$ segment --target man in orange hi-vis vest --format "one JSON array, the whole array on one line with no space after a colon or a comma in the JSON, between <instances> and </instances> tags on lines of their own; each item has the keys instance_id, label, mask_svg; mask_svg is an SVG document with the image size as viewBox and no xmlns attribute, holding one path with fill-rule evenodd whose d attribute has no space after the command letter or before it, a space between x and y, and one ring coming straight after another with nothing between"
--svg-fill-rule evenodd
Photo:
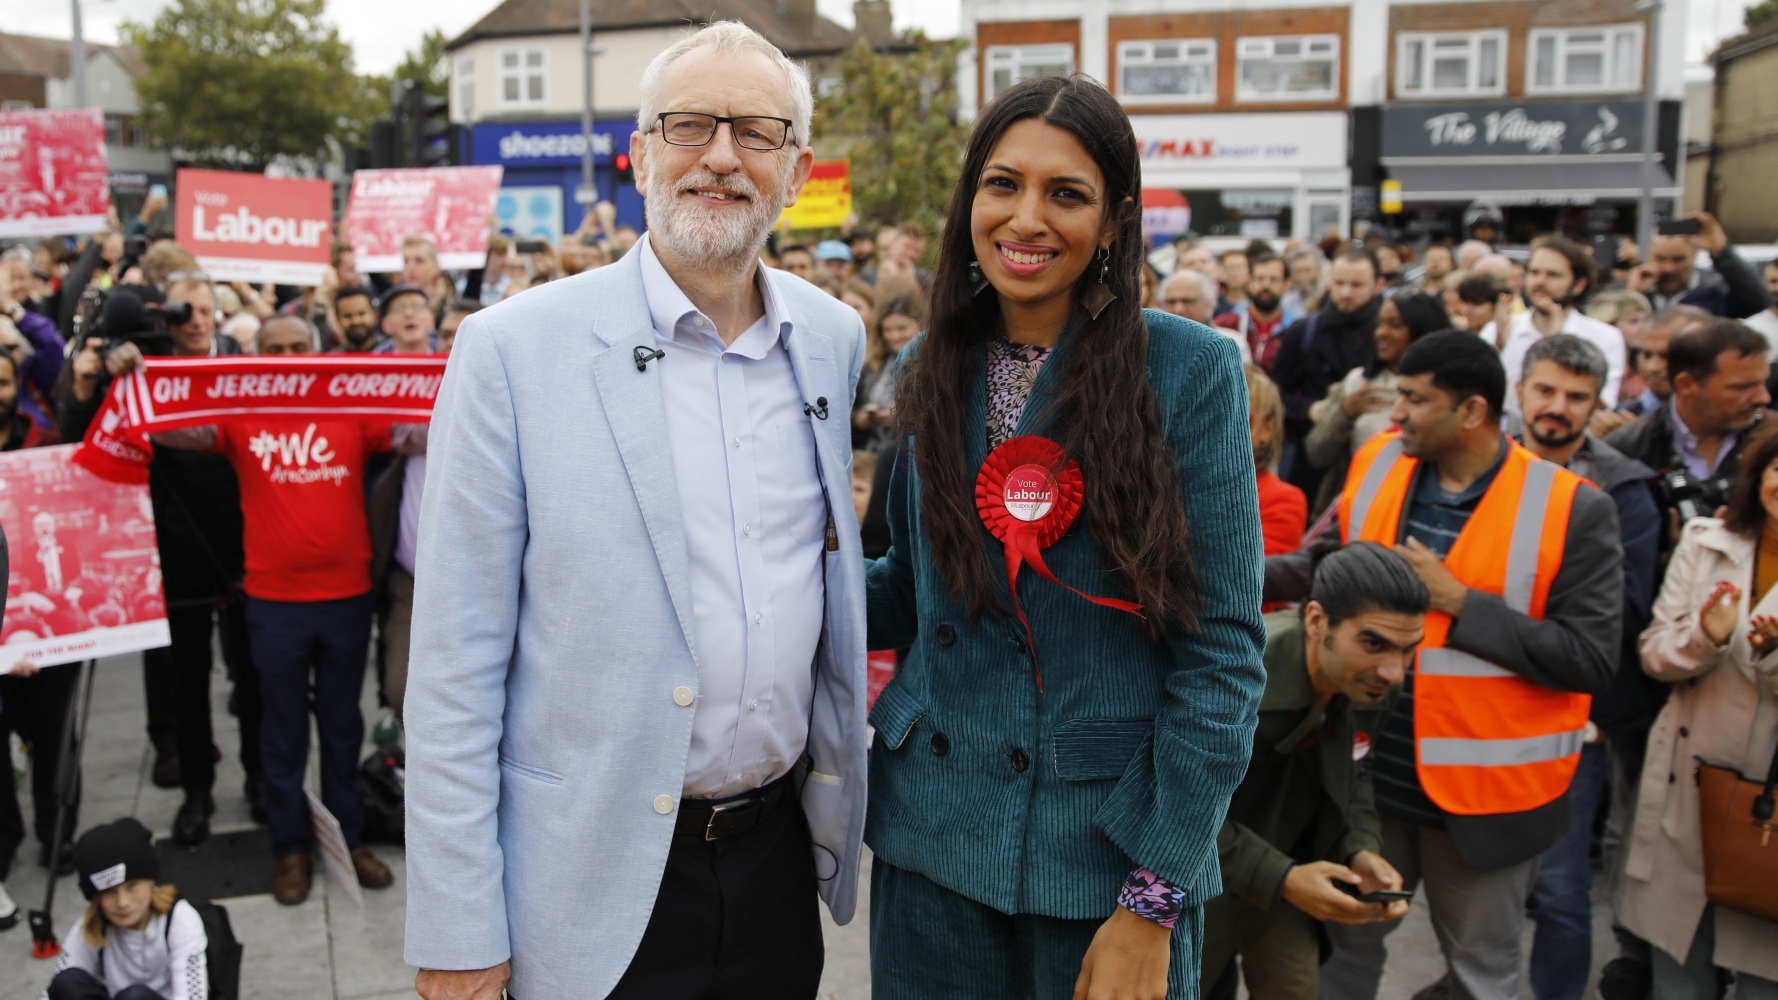
<instances>
[{"instance_id":1,"label":"man in orange hi-vis vest","mask_svg":"<svg viewBox=\"0 0 1778 1000\"><path fill-rule=\"evenodd\" d=\"M1622 608L1622 555L1615 504L1591 484L1513 443L1499 430L1506 374L1493 348L1470 333L1431 333L1412 344L1400 361L1400 394L1391 416L1400 428L1367 441L1354 457L1337 514L1343 537L1392 545L1415 567L1433 597L1422 652L1375 744L1374 784L1386 858L1412 887L1425 882L1430 915L1451 971L1425 994L1466 1000L1501 1000L1519 996L1523 918L1538 856L1570 827L1567 793L1585 738L1590 696L1607 688L1616 668ZM1321 970L1325 1000L1374 999L1394 923L1358 927L1328 926L1335 953ZM1289 556L1268 561L1266 600L1296 600L1303 571Z\"/></svg>"}]
</instances>

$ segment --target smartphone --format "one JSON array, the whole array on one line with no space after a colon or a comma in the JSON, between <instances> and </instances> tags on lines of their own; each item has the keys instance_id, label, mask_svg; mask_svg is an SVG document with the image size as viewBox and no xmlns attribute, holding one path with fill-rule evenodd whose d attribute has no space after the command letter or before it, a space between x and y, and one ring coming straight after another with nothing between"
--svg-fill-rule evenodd
<instances>
[{"instance_id":1,"label":"smartphone","mask_svg":"<svg viewBox=\"0 0 1778 1000\"><path fill-rule=\"evenodd\" d=\"M547 253L550 248L546 241L534 240L519 240L514 245L515 251L520 254L528 254Z\"/></svg>"},{"instance_id":2,"label":"smartphone","mask_svg":"<svg viewBox=\"0 0 1778 1000\"><path fill-rule=\"evenodd\" d=\"M157 197L165 199L168 193L166 185L157 183L150 186L148 190L148 197L153 198Z\"/></svg>"},{"instance_id":3,"label":"smartphone","mask_svg":"<svg viewBox=\"0 0 1778 1000\"><path fill-rule=\"evenodd\" d=\"M1595 268L1601 274L1608 275L1611 270L1620 266L1617 257L1622 240L1614 235L1595 235L1592 242L1593 255Z\"/></svg>"},{"instance_id":4,"label":"smartphone","mask_svg":"<svg viewBox=\"0 0 1778 1000\"><path fill-rule=\"evenodd\" d=\"M1694 236L1700 234L1700 222L1696 219L1663 219L1658 221L1657 228L1657 234L1665 236Z\"/></svg>"},{"instance_id":5,"label":"smartphone","mask_svg":"<svg viewBox=\"0 0 1778 1000\"><path fill-rule=\"evenodd\" d=\"M1334 882L1336 888L1362 902L1375 903L1387 903L1395 901L1411 901L1415 894L1412 890L1399 890L1381 889L1368 893L1362 893L1357 886L1342 882Z\"/></svg>"}]
</instances>

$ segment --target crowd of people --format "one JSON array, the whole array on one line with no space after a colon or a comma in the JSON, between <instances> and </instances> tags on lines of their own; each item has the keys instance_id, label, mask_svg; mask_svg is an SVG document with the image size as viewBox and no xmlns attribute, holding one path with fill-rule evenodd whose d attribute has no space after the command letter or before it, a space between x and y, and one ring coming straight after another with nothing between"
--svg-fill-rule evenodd
<instances>
[{"instance_id":1,"label":"crowd of people","mask_svg":"<svg viewBox=\"0 0 1778 1000\"><path fill-rule=\"evenodd\" d=\"M1389 937L1422 887L1449 971L1423 998L1516 997L1523 965L1537 1000L1580 1000L1592 969L1593 872L1609 878L1619 947L1600 987L1607 1000L1708 1000L1731 977L1744 1000L1778 997L1778 923L1706 896L1697 762L1764 778L1778 735L1778 433L1764 421L1778 345L1778 261L1755 270L1706 214L1696 235L1617 243L1607 269L1589 246L1552 232L1515 251L1487 219L1461 243L1402 244L1381 235L1221 246L1141 234L1137 170L1117 101L1082 78L1026 81L984 108L941 232L904 220L807 243L759 234L734 252L663 199L710 189L747 205L805 154L807 89L758 42L719 26L672 49L654 73L661 134L644 115L638 174L652 186L648 235L620 225L604 203L556 247L493 234L485 267L453 275L424 235L405 240L399 273L362 274L343 232L314 288L216 281L153 219L82 240L50 239L0 255L0 451L83 440L113 381L153 355L453 354L436 425L277 418L158 433L149 478L172 643L143 657L154 783L184 791L171 839L195 847L209 837L218 755L210 713L214 647L230 679L250 811L271 830L274 897L297 905L311 892L315 843L303 790L314 716L323 802L339 821L361 886L393 883L372 849L360 760L366 663L376 670L375 742L415 753L409 898L434 913L408 943L427 997L512 980L528 998L570 981L498 934L458 938L435 918L503 877L477 850L495 843L488 780L517 781L513 808L550 812L549 789L583 780L520 721L528 711L597 744L600 729L531 686L580 611L558 602L616 587L673 622L664 635L606 630L583 649L638 640L691 679L671 691L677 709L728 696L732 718L702 711L668 764L685 778L612 826L695 815L702 855L679 843L626 891L655 902L652 917L616 916L637 957L585 974L623 997L686 981L665 929L753 870L804 880L811 845L829 903L847 915L859 836L873 847L873 973L882 996L1047 996L1078 978L1111 996L1205 995L1366 1000L1377 995ZM140 995L94 955L160 933L162 966L133 981L170 1000L203 996L201 927L163 886L139 826L56 827L56 752L75 673L21 662L0 679L4 724L30 748L36 838L93 900L50 999ZM659 389L624 406L662 406L672 458L637 453L603 370L580 374L606 409L499 352L533 322L536 352L561 339L561 317L617 308L627 280L644 291L633 372L671 348ZM978 472L1041 432L1064 442L1088 531L1059 531L1033 566L1068 588L1000 579ZM867 638L834 615L869 607L868 648L897 651L898 675L872 707L871 802L819 796L863 781L827 668ZM789 80L783 117L719 118L671 104L696 73ZM820 962L812 893L739 911L795 965ZM779 519L826 496L828 408L847 415L851 514ZM515 460L532 420L587 438L591 474ZM330 476L284 476L266 442L325 437ZM794 850L746 846L753 825L781 826L792 777L808 819ZM179 320L154 337L112 335L124 297ZM27 833L11 785L0 791L0 883ZM640 495L676 478L687 525L667 536ZM717 667L776 657L777 680L717 682ZM509 880L565 877L540 856L504 857ZM817 361L841 380L817 400L794 394ZM644 551L586 561L612 526ZM539 835L501 801L500 845ZM563 693L632 696L599 680L553 678ZM566 496L596 511L599 530L567 530ZM811 315L825 325L823 355L789 333ZM503 649L495 683L467 658L490 642ZM506 727L479 762L462 749L487 726ZM630 339L589 326L630 365ZM20 918L0 884L0 929ZM776 447L752 450L761 413ZM485 609L449 603L486 586Z\"/></svg>"}]
</instances>

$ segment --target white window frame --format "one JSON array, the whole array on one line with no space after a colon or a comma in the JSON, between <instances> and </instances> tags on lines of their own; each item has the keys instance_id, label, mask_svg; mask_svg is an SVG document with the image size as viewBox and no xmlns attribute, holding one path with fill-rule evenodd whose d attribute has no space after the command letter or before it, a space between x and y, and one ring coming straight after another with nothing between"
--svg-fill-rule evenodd
<instances>
[{"instance_id":1,"label":"white window frame","mask_svg":"<svg viewBox=\"0 0 1778 1000\"><path fill-rule=\"evenodd\" d=\"M516 46L499 49L499 104L504 107L536 107L546 105L548 98L548 53L542 46ZM507 82L517 81L517 98L508 97ZM530 97L531 82L537 82L537 97ZM514 62L509 65L508 56L513 57Z\"/></svg>"},{"instance_id":2,"label":"white window frame","mask_svg":"<svg viewBox=\"0 0 1778 1000\"><path fill-rule=\"evenodd\" d=\"M1235 100L1240 103L1274 103L1337 101L1340 95L1341 67L1340 36L1336 34L1243 36L1236 40ZM1310 58L1309 48L1320 43L1331 46L1331 69L1328 88L1322 91L1266 93L1250 90L1245 83L1244 65L1249 59L1284 60L1295 62L1322 61ZM1303 52L1295 57L1280 57L1275 53L1279 42L1299 42Z\"/></svg>"},{"instance_id":3,"label":"white window frame","mask_svg":"<svg viewBox=\"0 0 1778 1000\"><path fill-rule=\"evenodd\" d=\"M1215 104L1218 98L1217 54L1218 42L1213 38L1179 38L1175 39L1131 39L1118 42L1118 96L1123 103L1142 105ZM1209 90L1198 94L1131 94L1127 88L1125 75L1129 68L1140 66L1202 66L1208 70ZM1157 57L1156 50L1162 46L1179 46L1180 54L1174 58Z\"/></svg>"},{"instance_id":4,"label":"white window frame","mask_svg":"<svg viewBox=\"0 0 1778 1000\"><path fill-rule=\"evenodd\" d=\"M473 121L475 117L475 61L473 56L465 56L456 60L456 87L458 114L462 121Z\"/></svg>"},{"instance_id":5,"label":"white window frame","mask_svg":"<svg viewBox=\"0 0 1778 1000\"><path fill-rule=\"evenodd\" d=\"M1646 56L1645 27L1640 21L1619 24L1531 30L1526 43L1525 89L1528 94L1579 94L1634 93L1642 89L1644 63ZM1602 34L1604 41L1597 48L1603 58L1600 84L1574 84L1567 79L1568 60L1570 56L1595 47L1577 42L1576 36ZM1546 84L1538 81L1538 55L1543 40L1550 40L1554 46L1554 79ZM1620 66L1616 57L1618 39L1627 36L1630 40L1629 49L1632 54L1627 79L1618 80Z\"/></svg>"},{"instance_id":6,"label":"white window frame","mask_svg":"<svg viewBox=\"0 0 1778 1000\"><path fill-rule=\"evenodd\" d=\"M1396 61L1394 82L1395 96L1402 99L1471 96L1503 96L1505 92L1508 31L1494 30L1455 32L1404 32L1397 35ZM1435 63L1440 56L1440 46L1445 47L1445 53L1454 52L1459 42L1468 64L1467 79L1462 87L1439 87L1434 84ZM1480 81L1484 42L1493 42L1495 64L1493 85L1483 85ZM1416 68L1420 86L1410 86L1415 76ZM1412 54L1418 45L1418 59Z\"/></svg>"},{"instance_id":7,"label":"white window frame","mask_svg":"<svg viewBox=\"0 0 1778 1000\"><path fill-rule=\"evenodd\" d=\"M1065 66L1064 74L1072 74L1075 70L1075 46L1068 42L988 46L983 52L982 100L984 104L1000 92L994 88L994 75L997 69L1011 68L1012 73L1008 87L1027 79L1020 72L1023 67L1040 64L1053 65L1060 63Z\"/></svg>"}]
</instances>

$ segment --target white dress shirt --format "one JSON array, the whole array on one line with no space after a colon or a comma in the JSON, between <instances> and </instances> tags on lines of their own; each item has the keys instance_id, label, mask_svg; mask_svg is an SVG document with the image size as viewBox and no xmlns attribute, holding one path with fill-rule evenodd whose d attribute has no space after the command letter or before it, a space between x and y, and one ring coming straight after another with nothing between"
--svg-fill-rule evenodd
<instances>
[{"instance_id":1,"label":"white dress shirt","mask_svg":"<svg viewBox=\"0 0 1778 1000\"><path fill-rule=\"evenodd\" d=\"M804 751L813 696L814 658L824 619L823 553L827 515L811 426L783 339L792 331L761 269L758 279L766 313L728 346L667 273L646 237L638 245L644 290L662 358L658 363L687 546L699 685L683 794L693 798L725 797L761 786L787 773Z\"/></svg>"},{"instance_id":2,"label":"white dress shirt","mask_svg":"<svg viewBox=\"0 0 1778 1000\"><path fill-rule=\"evenodd\" d=\"M1609 372L1600 398L1604 408L1615 408L1620 387L1627 371L1627 351L1623 336L1617 328L1573 310L1566 318L1561 332L1578 336L1595 345L1605 356ZM1515 385L1521 380L1525 356L1531 346L1543 338L1544 334L1533 325L1533 313L1529 311L1514 317L1507 339L1502 349L1501 358L1506 374L1506 412L1517 417L1521 414ZM1483 335L1485 340L1491 333L1492 323Z\"/></svg>"}]
</instances>

